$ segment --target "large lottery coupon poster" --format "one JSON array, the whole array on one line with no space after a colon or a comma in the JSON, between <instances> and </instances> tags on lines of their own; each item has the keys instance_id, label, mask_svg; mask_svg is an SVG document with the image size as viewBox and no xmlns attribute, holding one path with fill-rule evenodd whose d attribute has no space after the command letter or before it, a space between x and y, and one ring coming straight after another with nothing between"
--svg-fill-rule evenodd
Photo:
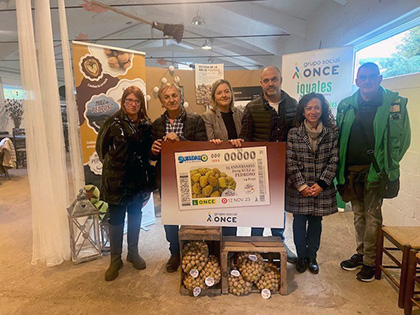
<instances>
[{"instance_id":1,"label":"large lottery coupon poster","mask_svg":"<svg viewBox=\"0 0 420 315\"><path fill-rule=\"evenodd\" d=\"M99 187L100 183L100 176L102 173L102 165L95 150L95 145L98 132L101 127L107 118L119 110L120 106L120 99L125 88L133 85L139 87L146 96L145 73L145 53L112 47L79 42L74 41L72 46L73 56L73 63L77 96L77 103L79 115L82 150L82 154L85 176L87 184L93 184Z\"/></svg>"},{"instance_id":2,"label":"large lottery coupon poster","mask_svg":"<svg viewBox=\"0 0 420 315\"><path fill-rule=\"evenodd\" d=\"M166 141L162 143L161 160L162 172L161 176L162 190L161 207L163 224L211 226L244 226L273 227L280 228L284 227L285 173L286 148L285 143L268 142L244 142L241 148L234 148L229 143L215 144L208 142L196 142L180 141L173 143Z\"/></svg>"}]
</instances>

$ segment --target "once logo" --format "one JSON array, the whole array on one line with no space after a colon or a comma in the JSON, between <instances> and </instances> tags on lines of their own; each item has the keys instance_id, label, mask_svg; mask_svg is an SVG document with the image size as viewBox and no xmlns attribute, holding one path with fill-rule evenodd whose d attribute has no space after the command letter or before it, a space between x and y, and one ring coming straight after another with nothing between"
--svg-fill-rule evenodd
<instances>
[{"instance_id":1,"label":"once logo","mask_svg":"<svg viewBox=\"0 0 420 315\"><path fill-rule=\"evenodd\" d=\"M222 198L221 202L224 204L226 204L228 202L227 198Z\"/></svg>"},{"instance_id":2,"label":"once logo","mask_svg":"<svg viewBox=\"0 0 420 315\"><path fill-rule=\"evenodd\" d=\"M195 205L209 205L216 204L216 199L199 199L197 200L193 200L192 204Z\"/></svg>"}]
</instances>

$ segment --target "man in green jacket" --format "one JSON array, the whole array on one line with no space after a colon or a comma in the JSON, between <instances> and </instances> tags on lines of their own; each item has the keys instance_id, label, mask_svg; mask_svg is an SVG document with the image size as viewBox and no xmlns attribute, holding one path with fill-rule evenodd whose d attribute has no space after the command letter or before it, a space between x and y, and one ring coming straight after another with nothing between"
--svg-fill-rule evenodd
<instances>
[{"instance_id":1,"label":"man in green jacket","mask_svg":"<svg viewBox=\"0 0 420 315\"><path fill-rule=\"evenodd\" d=\"M337 113L337 125L339 129L339 154L340 158L337 177L340 193L344 201L350 201L354 212L354 222L356 234L357 252L349 259L341 262L342 269L349 271L363 267L357 274L357 279L364 282L374 281L375 271L376 243L378 232L382 224L382 213L381 208L383 199L378 196L378 190L381 172L386 173L390 181L398 180L400 174L399 164L410 144L410 128L407 107L407 99L400 96L395 92L386 89L381 86L382 77L376 64L368 62L358 68L356 83L359 89L356 93L340 102ZM375 159L380 171L375 166Z\"/></svg>"}]
</instances>

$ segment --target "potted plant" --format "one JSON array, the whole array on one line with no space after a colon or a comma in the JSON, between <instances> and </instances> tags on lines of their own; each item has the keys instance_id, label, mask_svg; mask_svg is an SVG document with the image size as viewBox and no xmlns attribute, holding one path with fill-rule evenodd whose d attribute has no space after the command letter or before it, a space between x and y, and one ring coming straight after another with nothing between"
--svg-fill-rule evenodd
<instances>
[{"instance_id":1,"label":"potted plant","mask_svg":"<svg viewBox=\"0 0 420 315\"><path fill-rule=\"evenodd\" d=\"M22 100L14 99L7 99L5 103L5 111L8 116L13 120L15 129L19 128L21 124L23 116L23 104Z\"/></svg>"}]
</instances>

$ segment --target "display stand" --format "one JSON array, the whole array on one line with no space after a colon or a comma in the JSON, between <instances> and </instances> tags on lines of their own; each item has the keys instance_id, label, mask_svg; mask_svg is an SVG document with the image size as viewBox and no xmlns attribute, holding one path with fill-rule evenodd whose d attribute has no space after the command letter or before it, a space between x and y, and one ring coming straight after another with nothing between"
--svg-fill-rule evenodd
<instances>
[{"instance_id":1,"label":"display stand","mask_svg":"<svg viewBox=\"0 0 420 315\"><path fill-rule=\"evenodd\" d=\"M223 238L221 253L221 259L222 277L221 281L222 285L222 294L228 294L228 277L230 262L230 254L242 252L254 252L262 254L265 253L270 261L275 254L279 255L279 260L276 265L278 266L280 272L281 278L278 292L283 295L287 295L287 255L282 241L280 237L269 237L255 236L247 237L227 236ZM255 287L252 292L259 292Z\"/></svg>"},{"instance_id":2,"label":"display stand","mask_svg":"<svg viewBox=\"0 0 420 315\"><path fill-rule=\"evenodd\" d=\"M182 263L183 248L185 243L189 241L204 241L208 244L209 252L210 254L215 256L220 260L220 253L222 233L221 232L221 227L188 226L181 226L178 234L180 243L181 253L181 261ZM222 288L221 287L221 282L213 287L208 288L202 291L200 295L204 295L211 296L221 295ZM192 295L192 292L184 287L183 281L185 274L181 269L181 284L180 291L181 295Z\"/></svg>"}]
</instances>

